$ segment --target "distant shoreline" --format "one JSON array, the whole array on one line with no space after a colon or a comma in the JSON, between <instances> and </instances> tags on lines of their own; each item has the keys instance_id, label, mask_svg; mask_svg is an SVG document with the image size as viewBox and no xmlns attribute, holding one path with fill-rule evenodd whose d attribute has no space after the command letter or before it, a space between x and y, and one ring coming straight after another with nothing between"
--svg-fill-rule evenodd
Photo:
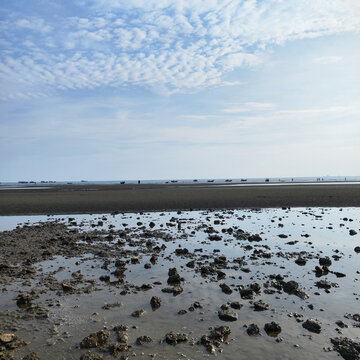
<instances>
[{"instance_id":1,"label":"distant shoreline","mask_svg":"<svg viewBox=\"0 0 360 360\"><path fill-rule=\"evenodd\" d=\"M35 189L3 189L0 193L0 215L28 215L98 213L124 212L156 211L216 209L298 207L360 207L360 183L340 184L332 184L279 184L279 186L260 185L252 186L233 186L233 182L223 186L202 183L194 184L133 184L91 185L85 183L81 185L59 185L49 187L47 183L42 187L37 184Z\"/></svg>"}]
</instances>

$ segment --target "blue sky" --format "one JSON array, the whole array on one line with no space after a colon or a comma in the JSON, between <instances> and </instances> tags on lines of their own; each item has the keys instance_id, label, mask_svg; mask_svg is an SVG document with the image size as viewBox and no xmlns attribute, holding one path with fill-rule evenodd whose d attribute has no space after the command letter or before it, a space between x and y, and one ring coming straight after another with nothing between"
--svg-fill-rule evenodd
<instances>
[{"instance_id":1,"label":"blue sky","mask_svg":"<svg viewBox=\"0 0 360 360\"><path fill-rule=\"evenodd\" d=\"M53 179L58 180L86 179L91 180L189 178L266 177L340 175L359 175L360 145L360 2L356 0L296 0L292 1L218 0L195 1L181 0L81 0L71 1L49 0L18 0L14 2L0 0L0 181Z\"/></svg>"}]
</instances>

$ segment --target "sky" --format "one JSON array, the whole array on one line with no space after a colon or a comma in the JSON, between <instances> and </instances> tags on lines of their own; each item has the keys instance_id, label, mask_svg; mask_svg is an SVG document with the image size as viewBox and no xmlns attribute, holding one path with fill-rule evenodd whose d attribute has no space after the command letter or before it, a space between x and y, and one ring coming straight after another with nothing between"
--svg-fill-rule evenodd
<instances>
[{"instance_id":1,"label":"sky","mask_svg":"<svg viewBox=\"0 0 360 360\"><path fill-rule=\"evenodd\" d=\"M257 177L338 176L360 175L360 0L49 0L0 0L0 181L38 180L81 180L231 178Z\"/></svg>"}]
</instances>

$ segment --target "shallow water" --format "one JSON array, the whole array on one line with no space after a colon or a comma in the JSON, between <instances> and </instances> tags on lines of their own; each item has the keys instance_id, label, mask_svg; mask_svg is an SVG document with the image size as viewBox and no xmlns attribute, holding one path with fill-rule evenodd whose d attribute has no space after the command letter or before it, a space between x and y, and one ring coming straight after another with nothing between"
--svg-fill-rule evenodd
<instances>
[{"instance_id":1,"label":"shallow water","mask_svg":"<svg viewBox=\"0 0 360 360\"><path fill-rule=\"evenodd\" d=\"M72 294L59 296L51 291L43 294L35 301L50 305L50 322L35 320L21 322L17 334L31 344L17 351L17 358L31 351L36 351L42 359L78 359L85 351L79 349L79 344L84 337L103 328L110 329L119 324L129 325L129 343L133 346L129 353L129 357L148 358L152 355L157 359L196 359L212 357L203 346L189 343L172 346L160 342L168 331L185 332L194 343L208 332L209 327L217 325L229 325L231 329L228 344L224 344L216 354L219 359L304 359L338 359L337 352L326 352L322 349L329 347L331 337L339 336L335 322L342 319L349 327L341 330L344 337L359 338L360 329L343 315L359 313L360 291L359 280L360 254L354 253L354 246L360 246L360 235L350 236L348 231L353 228L360 234L360 209L356 208L299 208L294 209L270 209L258 210L175 212L138 214L0 217L0 230L6 230L43 221L57 221L69 224L70 228L79 228L83 231L100 230L115 230L131 229L135 241L141 237L139 221L147 227L152 220L156 228L172 235L172 241L156 240L157 245L165 244L166 248L155 265L145 271L144 264L149 262L150 255L140 250L145 247L140 241L137 247L142 257L139 264L129 264L125 273L127 282L136 286L161 281L163 285L156 285L148 291L131 291L125 295L119 295L123 287L110 285L97 281L101 275L110 275L113 281L114 259L109 263L108 270L100 268L105 260L91 254L67 258L60 256L37 264L38 273L45 277L51 274L59 281L70 279L74 271L80 270L86 280L95 280L99 290L88 294ZM262 291L253 301L261 299L269 304L269 311L255 312L252 308L252 301L241 299L235 286L257 282L261 284L268 280L268 274L281 274L287 281L295 279L310 297L306 300L284 293L266 294ZM195 262L212 263L214 255L225 255L231 266L234 258L245 257L250 273L238 269L226 268L226 279L218 281L212 277L202 277L200 273L185 266L191 258L175 255L174 250L179 247L186 248L197 256ZM38 278L26 284L20 280L8 286L8 290L1 294L0 310L16 311L15 299L19 290L29 291L35 287L42 287ZM184 292L177 296L161 292L166 285L168 269L174 266L184 278ZM244 306L237 311L239 319L234 322L222 322L217 315L221 304L239 300ZM346 277L338 278L332 273L317 279L313 271L320 257L329 256L332 260L331 271L345 273ZM220 231L229 227L238 228L250 233L259 233L263 240L258 242L241 241ZM300 319L315 318L321 323L322 330L320 334L309 333L295 318L292 313L300 314ZM263 329L264 323L275 321L281 325L282 331L279 336L283 340L278 343L275 338L267 336ZM203 228L204 224L213 226L222 237L222 241L210 241ZM339 285L327 292L315 286L315 282L324 278ZM252 323L259 325L262 334L258 337L249 337L244 326ZM138 347L134 342L139 335L150 335L154 341L150 344ZM152 311L149 301L153 295L162 297L162 304L158 310ZM183 315L178 315L179 309L187 309L198 300L204 307ZM270 258L254 258L253 253L257 248L272 254ZM219 287L219 283L227 283L235 291L230 295L224 294ZM142 318L133 318L130 314L140 307L148 312ZM302 251L307 259L306 266L299 266L294 262ZM104 311L102 305L121 301L123 306ZM134 249L133 245L125 244L124 249ZM104 359L112 358L108 353L104 353ZM288 238L279 238L279 234L286 234ZM285 244L291 241L298 241L295 245ZM341 256L336 262L333 255ZM252 249L246 250L246 245L251 245ZM312 303L315 309L307 308ZM177 224L170 228L169 223Z\"/></svg>"}]
</instances>

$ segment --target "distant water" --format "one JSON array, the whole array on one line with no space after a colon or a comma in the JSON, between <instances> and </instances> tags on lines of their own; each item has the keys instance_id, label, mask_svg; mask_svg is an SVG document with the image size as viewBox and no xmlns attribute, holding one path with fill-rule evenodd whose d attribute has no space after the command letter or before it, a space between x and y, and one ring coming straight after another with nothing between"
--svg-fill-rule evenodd
<instances>
[{"instance_id":1,"label":"distant water","mask_svg":"<svg viewBox=\"0 0 360 360\"><path fill-rule=\"evenodd\" d=\"M242 184L251 183L255 183L259 184L263 183L272 184L278 184L285 183L283 184L298 183L328 183L330 182L345 183L360 182L360 176L325 176L323 177L294 177L272 178L228 178L190 179L167 179L147 180L127 180L123 179L108 181L89 181L85 180L75 181L31 181L5 182L0 182L0 189L3 188L14 187L19 188L20 185L22 189L31 186L40 185L49 187L51 186L71 184L72 185L82 185L86 184L93 185L133 184L137 184L140 182L142 184L188 184L193 183L206 184L210 183L217 184L244 183Z\"/></svg>"}]
</instances>

